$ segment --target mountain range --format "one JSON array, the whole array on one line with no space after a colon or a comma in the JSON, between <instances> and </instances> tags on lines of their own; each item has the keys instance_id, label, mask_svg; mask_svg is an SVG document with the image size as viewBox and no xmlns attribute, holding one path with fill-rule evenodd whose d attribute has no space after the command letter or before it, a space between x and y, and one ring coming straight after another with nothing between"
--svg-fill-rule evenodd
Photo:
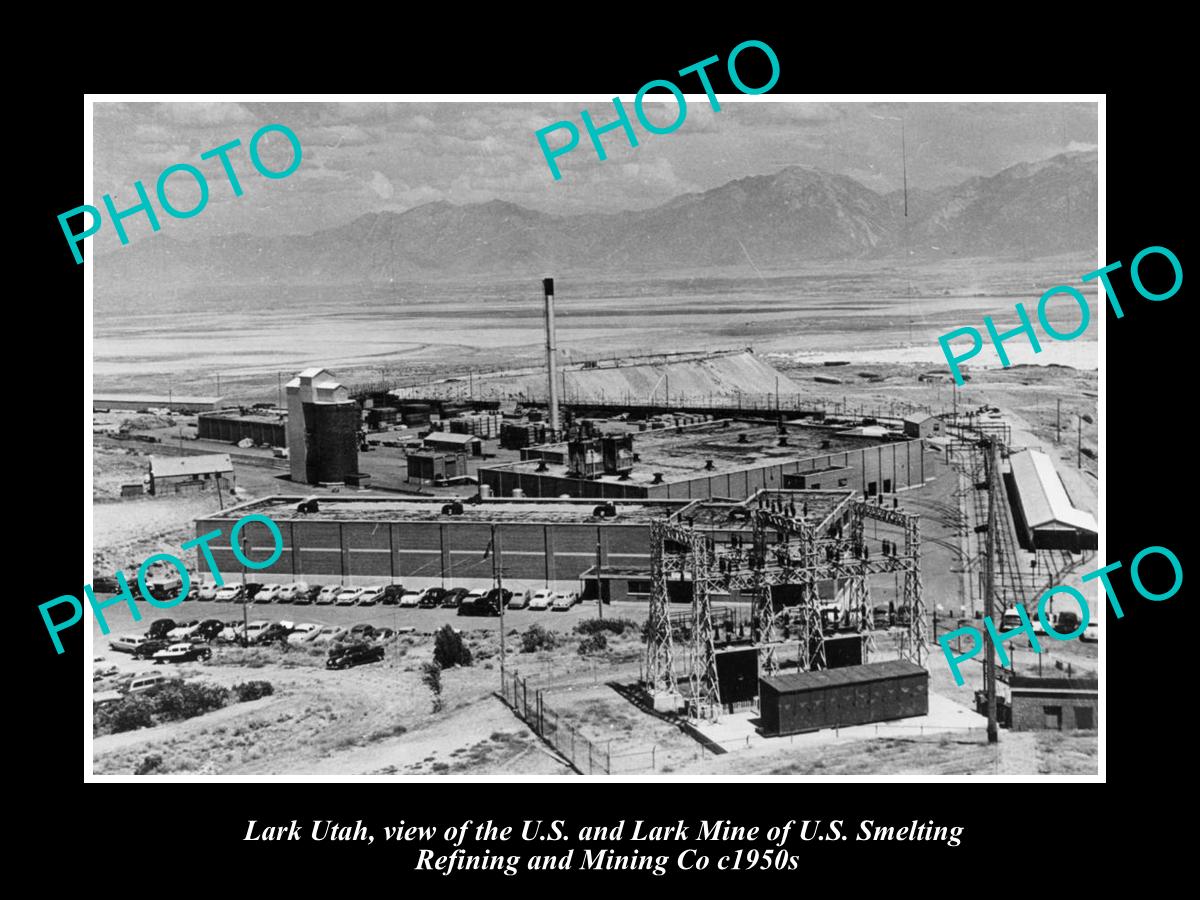
<instances>
[{"instance_id":1,"label":"mountain range","mask_svg":"<svg viewBox=\"0 0 1200 900\"><path fill-rule=\"evenodd\" d=\"M262 236L239 234L186 242L162 233L98 258L97 286L168 280L178 284L222 283L379 282L461 276L555 272L644 273L750 265L762 271L794 270L803 261L905 257L1036 257L1077 251L1094 252L1097 242L1097 153L1087 151L1062 154L1041 162L1017 164L993 175L934 190L908 190L906 216L904 192L877 193L851 178L809 167L790 166L772 174L744 177L704 192L684 194L649 210L601 214L552 215L498 200L465 206L438 201L404 211L365 214L347 224L307 235Z\"/></svg>"}]
</instances>

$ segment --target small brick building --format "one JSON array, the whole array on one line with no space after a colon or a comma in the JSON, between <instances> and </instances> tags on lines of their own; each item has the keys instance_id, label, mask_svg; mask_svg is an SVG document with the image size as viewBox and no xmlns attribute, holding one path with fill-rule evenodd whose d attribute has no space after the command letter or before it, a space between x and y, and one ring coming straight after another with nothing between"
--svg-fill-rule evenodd
<instances>
[{"instance_id":1,"label":"small brick building","mask_svg":"<svg viewBox=\"0 0 1200 900\"><path fill-rule=\"evenodd\" d=\"M1039 730L1094 730L1098 728L1098 680L1094 678L1057 678L1013 675L1011 681L1011 728L1016 731Z\"/></svg>"}]
</instances>

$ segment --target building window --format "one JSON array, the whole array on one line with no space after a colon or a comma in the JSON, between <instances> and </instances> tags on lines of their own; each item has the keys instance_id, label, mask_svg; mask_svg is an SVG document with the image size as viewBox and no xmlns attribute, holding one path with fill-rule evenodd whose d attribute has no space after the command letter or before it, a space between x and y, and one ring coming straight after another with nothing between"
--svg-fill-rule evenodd
<instances>
[{"instance_id":1,"label":"building window","mask_svg":"<svg viewBox=\"0 0 1200 900\"><path fill-rule=\"evenodd\" d=\"M652 586L650 581L638 581L630 580L628 583L628 593L633 594L652 594Z\"/></svg>"},{"instance_id":2,"label":"building window","mask_svg":"<svg viewBox=\"0 0 1200 900\"><path fill-rule=\"evenodd\" d=\"M848 478L838 478L838 486L843 487L847 486L848 482Z\"/></svg>"},{"instance_id":3,"label":"building window","mask_svg":"<svg viewBox=\"0 0 1200 900\"><path fill-rule=\"evenodd\" d=\"M1088 706L1075 707L1075 720L1077 728L1083 730L1092 730L1095 728L1094 709Z\"/></svg>"}]
</instances>

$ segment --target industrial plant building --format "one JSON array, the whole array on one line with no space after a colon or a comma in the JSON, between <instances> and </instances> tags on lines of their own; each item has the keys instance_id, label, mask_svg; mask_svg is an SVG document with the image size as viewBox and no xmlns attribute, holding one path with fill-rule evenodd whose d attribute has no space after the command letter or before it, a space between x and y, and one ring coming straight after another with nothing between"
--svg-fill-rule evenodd
<instances>
[{"instance_id":1,"label":"industrial plant building","mask_svg":"<svg viewBox=\"0 0 1200 900\"><path fill-rule=\"evenodd\" d=\"M524 452L530 457L519 462L479 468L479 481L496 496L579 497L614 499L680 499L725 498L741 500L762 489L799 488L848 488L869 496L922 485L940 472L944 457L928 448L921 439L903 440L837 435L833 430L816 425L791 423L781 426L733 420L719 420L698 425L636 433L619 462L615 454L608 465L603 464L603 445L587 447L581 456L571 458L569 445L529 448ZM799 477L813 473L830 473L826 479Z\"/></svg>"},{"instance_id":2,"label":"industrial plant building","mask_svg":"<svg viewBox=\"0 0 1200 900\"><path fill-rule=\"evenodd\" d=\"M1026 449L1010 455L1011 474L1007 478L1011 507L1019 539L1024 548L1030 550L1095 550L1098 546L1098 528L1094 516L1072 504L1049 456L1038 450Z\"/></svg>"},{"instance_id":3,"label":"industrial plant building","mask_svg":"<svg viewBox=\"0 0 1200 900\"><path fill-rule=\"evenodd\" d=\"M312 368L303 371L286 384L288 406L287 439L292 481L304 484L339 484L355 478L358 472L358 452L361 423L360 406L349 397L349 391L326 369Z\"/></svg>"},{"instance_id":4,"label":"industrial plant building","mask_svg":"<svg viewBox=\"0 0 1200 900\"><path fill-rule=\"evenodd\" d=\"M199 415L197 421L197 435L198 439L237 443L247 438L257 445L276 447L287 446L287 430L286 413L282 411L248 411L240 409L228 409Z\"/></svg>"},{"instance_id":5,"label":"industrial plant building","mask_svg":"<svg viewBox=\"0 0 1200 900\"><path fill-rule=\"evenodd\" d=\"M241 517L255 512L270 517L282 530L284 554L269 570L254 573L259 580L357 584L402 583L407 586L446 583L469 586L492 582L493 554L501 554L505 581L521 587L578 586L580 574L597 563L647 571L650 563L650 521L687 506L685 502L622 503L613 517L597 516L594 501L493 500L461 504L461 513L447 511L447 498L402 498L394 496L356 495L318 498L318 512L298 512L303 497L270 497L197 519L197 535L219 528L226 543L211 543L218 567L224 572L241 570L227 543L231 526ZM245 527L248 556L259 559L268 557L274 545L265 525L253 521Z\"/></svg>"},{"instance_id":6,"label":"industrial plant building","mask_svg":"<svg viewBox=\"0 0 1200 900\"><path fill-rule=\"evenodd\" d=\"M1098 728L1098 680L1094 678L1046 678L1034 676L1013 675L1010 679L1011 726L1014 731L1041 730L1091 730Z\"/></svg>"}]
</instances>

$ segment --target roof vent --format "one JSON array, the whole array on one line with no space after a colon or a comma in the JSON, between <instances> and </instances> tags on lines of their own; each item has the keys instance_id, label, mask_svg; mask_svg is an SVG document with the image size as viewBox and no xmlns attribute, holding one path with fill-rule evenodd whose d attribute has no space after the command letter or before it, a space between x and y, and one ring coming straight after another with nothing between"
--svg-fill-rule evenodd
<instances>
[{"instance_id":1,"label":"roof vent","mask_svg":"<svg viewBox=\"0 0 1200 900\"><path fill-rule=\"evenodd\" d=\"M714 463L712 459L706 459L704 469L710 471L714 470Z\"/></svg>"},{"instance_id":2,"label":"roof vent","mask_svg":"<svg viewBox=\"0 0 1200 900\"><path fill-rule=\"evenodd\" d=\"M661 472L654 472L653 475L653 479L651 483L656 485L663 483L663 476Z\"/></svg>"},{"instance_id":3,"label":"roof vent","mask_svg":"<svg viewBox=\"0 0 1200 900\"><path fill-rule=\"evenodd\" d=\"M540 473L543 472L547 472L549 468L544 458L539 460L536 471Z\"/></svg>"},{"instance_id":4,"label":"roof vent","mask_svg":"<svg viewBox=\"0 0 1200 900\"><path fill-rule=\"evenodd\" d=\"M788 442L788 439L786 435L780 435L777 442L778 446L787 446Z\"/></svg>"},{"instance_id":5,"label":"roof vent","mask_svg":"<svg viewBox=\"0 0 1200 900\"><path fill-rule=\"evenodd\" d=\"M738 433L738 438L737 443L742 444L747 443L747 436L745 432Z\"/></svg>"}]
</instances>

